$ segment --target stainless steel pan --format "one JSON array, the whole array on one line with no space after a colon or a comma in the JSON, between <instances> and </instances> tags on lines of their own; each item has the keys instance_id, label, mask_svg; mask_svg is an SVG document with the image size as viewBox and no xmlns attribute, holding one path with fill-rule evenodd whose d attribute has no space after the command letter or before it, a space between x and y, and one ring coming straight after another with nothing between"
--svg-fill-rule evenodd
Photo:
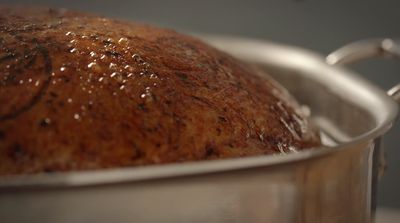
<instances>
[{"instance_id":1,"label":"stainless steel pan","mask_svg":"<svg viewBox=\"0 0 400 223\"><path fill-rule=\"evenodd\" d=\"M164 165L83 172L61 173L0 178L0 222L108 222L258 222L352 222L373 222L376 188L381 150L381 136L391 127L397 115L398 105L393 98L398 101L399 87L391 89L392 98L375 86L352 72L342 67L329 65L323 57L303 49L267 42L245 39L222 37L204 37L206 41L242 59L250 62L264 69L289 89L296 98L310 109L313 118L323 131L327 144L323 148L282 155ZM398 49L393 41L372 40L348 46L328 56L328 63L347 62L377 53L397 55Z\"/></svg>"}]
</instances>

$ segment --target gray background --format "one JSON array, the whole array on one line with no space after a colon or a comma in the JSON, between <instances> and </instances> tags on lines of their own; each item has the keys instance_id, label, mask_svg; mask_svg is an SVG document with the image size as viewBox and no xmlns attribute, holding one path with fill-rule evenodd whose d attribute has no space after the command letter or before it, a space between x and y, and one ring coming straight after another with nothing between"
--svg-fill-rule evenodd
<instances>
[{"instance_id":1,"label":"gray background","mask_svg":"<svg viewBox=\"0 0 400 223\"><path fill-rule=\"evenodd\" d=\"M213 1L197 0L199 1L181 0L164 1L160 0L136 1L117 0L111 1L60 0L56 1L44 0L31 1L27 0L0 0L1 3L11 4L20 4L43 5L63 7L98 13L113 17L146 22L173 28L186 32L199 32L229 34L267 39L309 48L322 54L326 54L338 47L355 40L372 37L400 37L400 0L394 0L280 0L248 1L228 0ZM400 208L400 149L398 145L400 141L400 122L397 126L388 133L386 139L386 149L388 157L389 167L380 185L379 192L379 206ZM353 68L370 80L385 89L400 81L400 61L371 60L354 66Z\"/></svg>"}]
</instances>

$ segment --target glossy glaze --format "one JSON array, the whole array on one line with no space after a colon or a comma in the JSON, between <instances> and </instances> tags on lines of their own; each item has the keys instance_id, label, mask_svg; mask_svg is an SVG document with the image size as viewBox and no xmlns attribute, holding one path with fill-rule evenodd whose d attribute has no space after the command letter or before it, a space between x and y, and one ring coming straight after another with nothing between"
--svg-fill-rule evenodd
<instances>
[{"instance_id":1,"label":"glossy glaze","mask_svg":"<svg viewBox=\"0 0 400 223\"><path fill-rule=\"evenodd\" d=\"M193 38L165 29L61 10L41 9L1 8L0 17L0 174L10 174L92 169L209 159L292 152L319 145L319 137L297 104L287 92L263 73Z\"/></svg>"}]
</instances>

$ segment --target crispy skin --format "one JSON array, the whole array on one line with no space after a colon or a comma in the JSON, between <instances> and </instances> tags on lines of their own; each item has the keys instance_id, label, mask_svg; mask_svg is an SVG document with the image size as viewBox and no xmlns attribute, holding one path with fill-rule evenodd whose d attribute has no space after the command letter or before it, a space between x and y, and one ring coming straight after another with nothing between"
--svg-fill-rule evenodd
<instances>
[{"instance_id":1,"label":"crispy skin","mask_svg":"<svg viewBox=\"0 0 400 223\"><path fill-rule=\"evenodd\" d=\"M224 158L288 152L320 145L319 135L287 92L266 76L253 68L193 38L165 29L62 10L40 9L0 8L0 175L93 169Z\"/></svg>"}]
</instances>

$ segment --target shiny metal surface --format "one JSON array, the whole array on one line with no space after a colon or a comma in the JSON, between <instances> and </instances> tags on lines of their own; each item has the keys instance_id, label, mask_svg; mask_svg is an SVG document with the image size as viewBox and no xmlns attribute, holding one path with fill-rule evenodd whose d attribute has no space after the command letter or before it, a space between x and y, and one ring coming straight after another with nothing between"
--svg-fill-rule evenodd
<instances>
[{"instance_id":1,"label":"shiny metal surface","mask_svg":"<svg viewBox=\"0 0 400 223\"><path fill-rule=\"evenodd\" d=\"M382 56L383 57L400 59L400 42L392 39L385 38L383 39L371 39L363 40L348 44L339 49L327 56L326 60L328 64L334 65L337 64L348 64L358 62L358 61L374 57ZM400 105L400 83L397 83L395 86L388 90L388 95L392 96Z\"/></svg>"},{"instance_id":2,"label":"shiny metal surface","mask_svg":"<svg viewBox=\"0 0 400 223\"><path fill-rule=\"evenodd\" d=\"M392 96L399 104L400 102L400 83L396 85L395 86L388 90L388 95Z\"/></svg>"},{"instance_id":3,"label":"shiny metal surface","mask_svg":"<svg viewBox=\"0 0 400 223\"><path fill-rule=\"evenodd\" d=\"M313 118L325 134L336 142L329 146L297 153L271 156L249 157L238 159L211 161L98 171L7 177L0 178L0 218L2 222L219 222L372 222L374 209L374 188L378 171L376 151L380 149L380 136L389 129L397 115L398 105L381 90L346 69L328 65L321 56L305 50L278 44L245 39L222 37L203 37L210 43L242 59L250 62L264 69L291 91L299 101L311 109Z\"/></svg>"}]
</instances>

